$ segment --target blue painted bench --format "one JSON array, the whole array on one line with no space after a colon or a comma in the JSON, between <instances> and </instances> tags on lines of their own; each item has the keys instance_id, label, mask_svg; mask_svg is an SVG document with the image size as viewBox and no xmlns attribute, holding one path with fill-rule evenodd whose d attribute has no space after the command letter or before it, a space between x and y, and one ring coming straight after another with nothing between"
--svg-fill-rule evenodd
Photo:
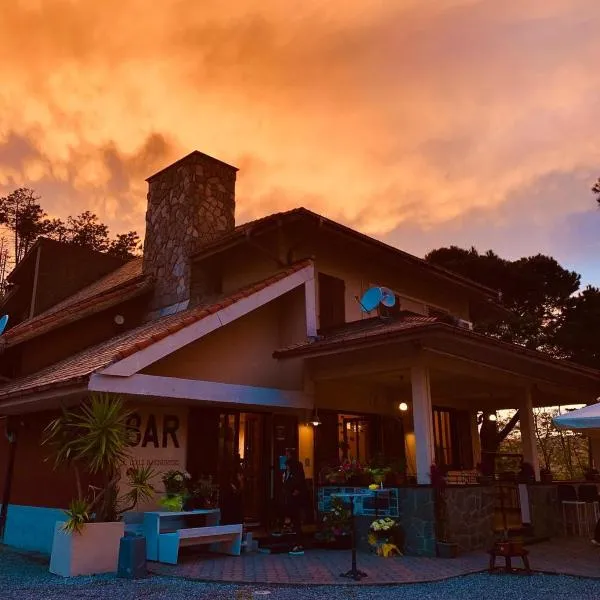
<instances>
[{"instance_id":1,"label":"blue painted bench","mask_svg":"<svg viewBox=\"0 0 600 600\"><path fill-rule=\"evenodd\" d=\"M210 545L210 551L237 556L241 555L243 527L241 523L232 525L221 525L183 529L172 532L159 534L158 561L164 563L177 564L178 560L179 549L184 546L199 545Z\"/></svg>"}]
</instances>

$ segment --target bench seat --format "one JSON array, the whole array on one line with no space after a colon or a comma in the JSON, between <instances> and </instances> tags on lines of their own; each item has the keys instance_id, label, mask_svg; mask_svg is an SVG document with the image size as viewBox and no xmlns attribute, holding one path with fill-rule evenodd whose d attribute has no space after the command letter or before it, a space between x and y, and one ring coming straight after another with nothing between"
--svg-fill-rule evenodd
<instances>
[{"instance_id":1,"label":"bench seat","mask_svg":"<svg viewBox=\"0 0 600 600\"><path fill-rule=\"evenodd\" d=\"M180 529L171 533L163 533L159 534L158 562L177 564L179 548L184 546L201 545L211 545L210 551L239 556L241 553L243 524L226 525Z\"/></svg>"}]
</instances>

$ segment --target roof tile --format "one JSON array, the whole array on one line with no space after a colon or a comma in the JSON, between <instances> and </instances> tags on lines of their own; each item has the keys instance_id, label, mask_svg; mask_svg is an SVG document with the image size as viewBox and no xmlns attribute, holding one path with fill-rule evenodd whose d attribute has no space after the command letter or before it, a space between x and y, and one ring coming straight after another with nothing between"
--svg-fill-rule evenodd
<instances>
[{"instance_id":1,"label":"roof tile","mask_svg":"<svg viewBox=\"0 0 600 600\"><path fill-rule=\"evenodd\" d=\"M22 395L86 379L92 373L107 366L112 363L123 359L182 329L211 315L277 282L311 264L311 260L302 260L272 276L235 292L221 300L209 305L199 306L154 320L134 329L128 331L32 374L10 381L0 386L0 401L10 398L16 395Z\"/></svg>"}]
</instances>

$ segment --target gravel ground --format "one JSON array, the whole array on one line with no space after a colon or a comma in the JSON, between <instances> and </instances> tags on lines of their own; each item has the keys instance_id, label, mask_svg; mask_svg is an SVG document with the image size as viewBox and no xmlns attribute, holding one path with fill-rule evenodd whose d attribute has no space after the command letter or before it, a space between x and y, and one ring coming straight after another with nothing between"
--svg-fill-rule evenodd
<instances>
[{"instance_id":1,"label":"gravel ground","mask_svg":"<svg viewBox=\"0 0 600 600\"><path fill-rule=\"evenodd\" d=\"M450 600L484 600L530 600L545 599L596 600L600 598L600 580L538 574L533 576L476 574L435 583L377 587L329 586L245 586L196 582L182 579L153 576L142 580L121 580L111 576L82 577L67 579L58 578L48 573L46 559L0 550L0 598L8 600L64 600L68 599L117 600L198 600L206 598L217 600L308 600L331 597L338 599L367 600L384 597L411 600Z\"/></svg>"}]
</instances>

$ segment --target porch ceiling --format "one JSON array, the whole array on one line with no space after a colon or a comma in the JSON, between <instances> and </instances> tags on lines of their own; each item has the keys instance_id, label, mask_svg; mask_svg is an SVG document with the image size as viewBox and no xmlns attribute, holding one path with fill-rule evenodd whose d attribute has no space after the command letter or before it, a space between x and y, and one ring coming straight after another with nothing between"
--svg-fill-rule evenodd
<instances>
[{"instance_id":1,"label":"porch ceiling","mask_svg":"<svg viewBox=\"0 0 600 600\"><path fill-rule=\"evenodd\" d=\"M482 336L464 339L446 335L422 335L419 339L391 340L364 348L351 349L307 359L307 365L313 381L352 381L362 385L369 384L392 389L398 396L411 397L411 366L424 365L429 366L432 401L441 405L462 406L481 409L518 408L528 387L534 387L533 400L535 406L582 404L593 402L600 393L600 375L595 371L540 356L524 356L508 344L497 343Z\"/></svg>"}]
</instances>

